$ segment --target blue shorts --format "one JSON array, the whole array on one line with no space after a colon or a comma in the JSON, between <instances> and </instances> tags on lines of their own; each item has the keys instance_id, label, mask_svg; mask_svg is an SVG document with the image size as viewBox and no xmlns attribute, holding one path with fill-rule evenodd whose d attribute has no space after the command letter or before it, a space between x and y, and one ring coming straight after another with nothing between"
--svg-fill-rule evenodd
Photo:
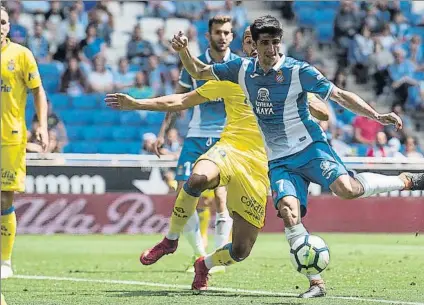
<instances>
[{"instance_id":1,"label":"blue shorts","mask_svg":"<svg viewBox=\"0 0 424 305\"><path fill-rule=\"evenodd\" d=\"M175 179L178 181L187 181L191 173L192 168L198 158L208 151L220 138L207 138L191 137L185 139L184 143L177 166L176 175Z\"/></svg>"},{"instance_id":2,"label":"blue shorts","mask_svg":"<svg viewBox=\"0 0 424 305\"><path fill-rule=\"evenodd\" d=\"M339 157L328 143L319 141L321 142L315 142L302 151L290 156L284 158L280 158L269 162L269 175L274 202L274 205L277 209L277 204L280 199L286 196L293 196L299 199L303 213L301 214L306 214L308 191L309 184L312 182L327 188L340 176L348 173L348 171Z\"/></svg>"}]
</instances>

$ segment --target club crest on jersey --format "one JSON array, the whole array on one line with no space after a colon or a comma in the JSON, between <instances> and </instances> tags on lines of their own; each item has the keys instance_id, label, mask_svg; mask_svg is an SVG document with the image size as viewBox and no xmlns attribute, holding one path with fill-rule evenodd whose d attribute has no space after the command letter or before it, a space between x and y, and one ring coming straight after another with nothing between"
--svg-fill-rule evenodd
<instances>
[{"instance_id":1,"label":"club crest on jersey","mask_svg":"<svg viewBox=\"0 0 424 305\"><path fill-rule=\"evenodd\" d=\"M7 68L9 71L14 71L15 69L15 64L14 60L10 60L8 63Z\"/></svg>"},{"instance_id":2,"label":"club crest on jersey","mask_svg":"<svg viewBox=\"0 0 424 305\"><path fill-rule=\"evenodd\" d=\"M283 83L285 79L284 78L283 72L280 70L279 70L276 75L275 78L276 82L281 83Z\"/></svg>"}]
</instances>

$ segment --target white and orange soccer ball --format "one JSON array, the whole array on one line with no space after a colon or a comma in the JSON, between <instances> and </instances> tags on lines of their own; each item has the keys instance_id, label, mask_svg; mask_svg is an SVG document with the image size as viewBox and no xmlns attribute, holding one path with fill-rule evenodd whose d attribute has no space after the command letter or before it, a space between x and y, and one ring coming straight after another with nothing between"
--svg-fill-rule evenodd
<instances>
[{"instance_id":1,"label":"white and orange soccer ball","mask_svg":"<svg viewBox=\"0 0 424 305\"><path fill-rule=\"evenodd\" d=\"M327 245L323 239L317 236L313 235L306 235L297 239L292 246L290 250L291 261L296 270L301 273L307 275L315 275L321 273L328 265L330 261L330 254L329 249Z\"/></svg>"}]
</instances>

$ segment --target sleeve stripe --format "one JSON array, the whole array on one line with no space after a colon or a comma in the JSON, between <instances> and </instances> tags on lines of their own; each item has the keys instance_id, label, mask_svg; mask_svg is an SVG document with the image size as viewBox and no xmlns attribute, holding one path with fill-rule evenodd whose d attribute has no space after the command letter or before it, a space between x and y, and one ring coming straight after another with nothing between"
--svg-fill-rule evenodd
<instances>
[{"instance_id":1,"label":"sleeve stripe","mask_svg":"<svg viewBox=\"0 0 424 305\"><path fill-rule=\"evenodd\" d=\"M220 79L217 75L214 70L214 68L215 67L211 66L211 72L213 76L214 76L217 81L220 81Z\"/></svg>"},{"instance_id":2,"label":"sleeve stripe","mask_svg":"<svg viewBox=\"0 0 424 305\"><path fill-rule=\"evenodd\" d=\"M334 84L332 82L331 85L324 99L325 101L329 101L328 100L334 88Z\"/></svg>"},{"instance_id":3,"label":"sleeve stripe","mask_svg":"<svg viewBox=\"0 0 424 305\"><path fill-rule=\"evenodd\" d=\"M188 89L192 88L190 87L192 86L186 83L181 80L179 80L179 84L183 87Z\"/></svg>"}]
</instances>

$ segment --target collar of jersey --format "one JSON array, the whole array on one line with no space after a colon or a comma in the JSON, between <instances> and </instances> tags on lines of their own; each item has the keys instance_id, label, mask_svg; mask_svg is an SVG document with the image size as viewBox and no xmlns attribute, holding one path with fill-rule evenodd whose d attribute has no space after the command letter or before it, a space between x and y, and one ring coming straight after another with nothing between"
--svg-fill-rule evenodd
<instances>
[{"instance_id":1,"label":"collar of jersey","mask_svg":"<svg viewBox=\"0 0 424 305\"><path fill-rule=\"evenodd\" d=\"M231 52L230 48L227 48L227 50L223 59L223 63L224 62L230 61L229 60L231 54ZM213 61L210 55L210 48L208 48L205 53L206 59L208 63L212 63Z\"/></svg>"},{"instance_id":2,"label":"collar of jersey","mask_svg":"<svg viewBox=\"0 0 424 305\"><path fill-rule=\"evenodd\" d=\"M283 54L280 54L280 58L278 62L273 66L271 70L273 70L277 72L283 65L286 58L287 57ZM263 70L259 65L258 57L256 57L255 60L254 65L254 69L253 73L257 73L260 72L265 74Z\"/></svg>"},{"instance_id":3,"label":"collar of jersey","mask_svg":"<svg viewBox=\"0 0 424 305\"><path fill-rule=\"evenodd\" d=\"M3 47L2 46L1 51L5 50L10 44L10 40L11 39L7 38L6 39L7 44Z\"/></svg>"}]
</instances>

